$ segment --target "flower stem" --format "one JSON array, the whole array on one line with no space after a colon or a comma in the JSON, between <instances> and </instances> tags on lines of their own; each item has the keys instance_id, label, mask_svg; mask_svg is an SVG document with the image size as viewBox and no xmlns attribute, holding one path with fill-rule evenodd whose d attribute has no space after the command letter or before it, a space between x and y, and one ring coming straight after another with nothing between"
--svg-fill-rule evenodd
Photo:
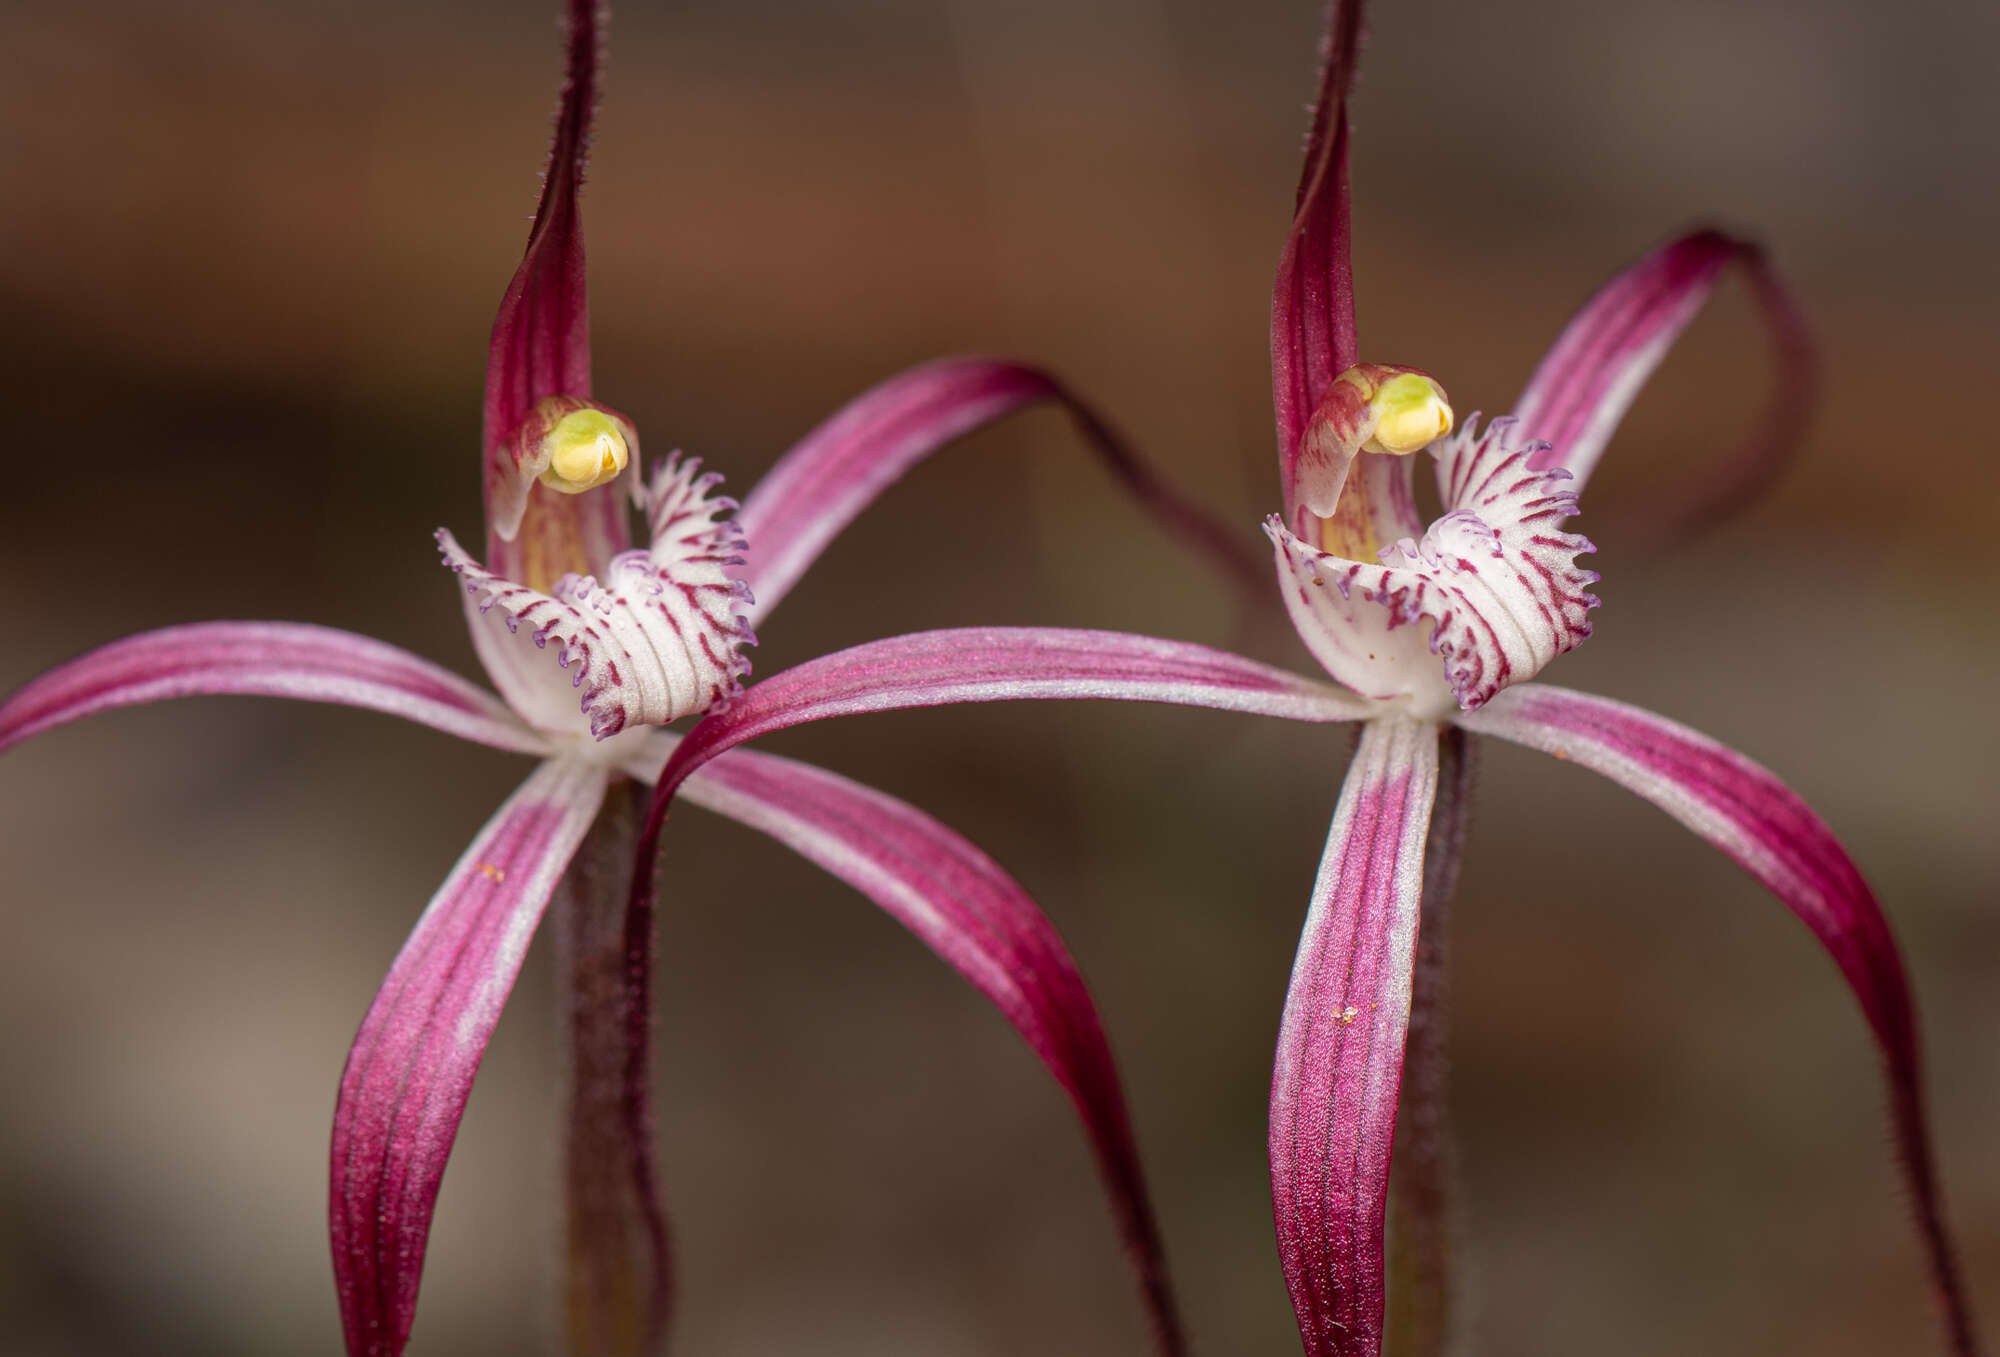
<instances>
[{"instance_id":1,"label":"flower stem","mask_svg":"<svg viewBox=\"0 0 2000 1357\"><path fill-rule=\"evenodd\" d=\"M624 1084L635 994L629 976L625 923L627 890L638 829L645 809L645 788L621 780L610 788L605 804L554 899L561 1011L567 1054L566 1186L564 1335L567 1357L652 1357L661 1350L673 1283L662 1209L656 1193L651 1144L633 1145Z\"/></svg>"},{"instance_id":2,"label":"flower stem","mask_svg":"<svg viewBox=\"0 0 2000 1357\"><path fill-rule=\"evenodd\" d=\"M1447 923L1462 853L1474 767L1472 742L1464 732L1448 725L1440 735L1440 777L1429 828L1419 931L1414 965L1411 1013L1391 1168L1387 1350L1394 1357L1442 1357L1451 1335L1452 1185L1454 1170L1447 1120Z\"/></svg>"}]
</instances>

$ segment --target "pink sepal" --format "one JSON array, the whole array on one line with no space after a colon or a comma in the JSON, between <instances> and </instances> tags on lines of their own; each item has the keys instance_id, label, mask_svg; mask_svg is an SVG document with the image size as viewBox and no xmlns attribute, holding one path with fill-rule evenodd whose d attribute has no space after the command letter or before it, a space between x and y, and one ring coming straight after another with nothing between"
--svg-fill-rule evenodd
<instances>
[{"instance_id":1,"label":"pink sepal","mask_svg":"<svg viewBox=\"0 0 2000 1357\"><path fill-rule=\"evenodd\" d=\"M516 540L531 495L549 496L520 465L522 449L515 436L541 399L558 395L588 400L592 393L585 263L579 199L598 91L601 51L599 0L568 0L566 68L548 166L522 261L503 296L491 335L484 399L482 444L489 566L507 579L522 579L526 551ZM562 536L575 541L588 568L598 570L630 544L627 503L621 498L636 472L550 508L569 522Z\"/></svg>"},{"instance_id":2,"label":"pink sepal","mask_svg":"<svg viewBox=\"0 0 2000 1357\"><path fill-rule=\"evenodd\" d=\"M855 398L786 453L747 496L736 521L748 540L746 579L756 599L749 618L753 626L768 614L838 534L888 487L918 463L964 435L1032 405L1049 401L1069 411L1092 449L1135 496L1175 532L1212 557L1247 589L1263 590L1261 567L1235 535L1224 531L1199 508L1175 494L1098 413L1051 375L1031 366L991 358L967 357L935 361L899 374Z\"/></svg>"},{"instance_id":3,"label":"pink sepal","mask_svg":"<svg viewBox=\"0 0 2000 1357\"><path fill-rule=\"evenodd\" d=\"M1713 230L1699 230L1673 240L1615 276L1584 305L1549 350L1513 408L1524 435L1550 444L1536 459L1536 467L1565 467L1575 476L1575 490L1583 490L1627 409L1667 352L1700 311L1730 263L1742 264L1769 331L1776 378L1771 395L1748 437L1716 467L1702 465L1670 502L1648 514L1663 532L1717 520L1747 504L1777 477L1803 440L1818 383L1817 360L1804 317L1760 245Z\"/></svg>"},{"instance_id":4,"label":"pink sepal","mask_svg":"<svg viewBox=\"0 0 2000 1357\"><path fill-rule=\"evenodd\" d=\"M703 720L678 744L663 773L653 806L656 819L681 778L726 749L784 728L844 715L971 702L1047 699L1094 699L1159 702L1318 722L1362 719L1378 710L1373 705L1323 683L1204 646L1124 633L1048 628L969 628L916 633L873 642L817 658L753 684L733 703Z\"/></svg>"},{"instance_id":5,"label":"pink sepal","mask_svg":"<svg viewBox=\"0 0 2000 1357\"><path fill-rule=\"evenodd\" d=\"M1925 1117L1917 1021L1901 959L1889 926L1871 890L1830 829L1789 787L1752 760L1684 726L1625 703L1545 685L1530 685L1505 691L1484 707L1457 720L1466 729L1507 739L1594 770L1654 803L1749 872L1806 925L1832 957L1865 1014L1887 1068L1894 1133L1921 1235L1955 1352L1968 1357L1976 1351L1971 1318L1942 1205Z\"/></svg>"},{"instance_id":6,"label":"pink sepal","mask_svg":"<svg viewBox=\"0 0 2000 1357\"><path fill-rule=\"evenodd\" d=\"M685 799L765 832L868 896L967 980L1007 1018L1070 1095L1090 1140L1162 1354L1182 1354L1186 1347L1168 1279L1165 1258L1113 1058L1090 996L1058 932L1021 886L969 841L912 806L829 772L773 756L738 750L708 764L682 786Z\"/></svg>"},{"instance_id":7,"label":"pink sepal","mask_svg":"<svg viewBox=\"0 0 2000 1357\"><path fill-rule=\"evenodd\" d=\"M602 801L607 778L600 769L553 759L541 765L481 830L418 920L361 1025L341 1079L330 1150L329 1214L334 1268L349 1357L395 1357L403 1351L411 1327L437 1193L475 1073L544 908Z\"/></svg>"},{"instance_id":8,"label":"pink sepal","mask_svg":"<svg viewBox=\"0 0 2000 1357\"><path fill-rule=\"evenodd\" d=\"M177 626L134 635L106 645L30 681L0 705L0 750L54 727L111 709L182 697L227 694L292 698L365 708L409 719L475 742L520 752L545 753L547 742L491 694L435 664L373 638L309 624L223 621Z\"/></svg>"},{"instance_id":9,"label":"pink sepal","mask_svg":"<svg viewBox=\"0 0 2000 1357\"><path fill-rule=\"evenodd\" d=\"M1275 279L1271 326L1273 387L1286 525L1298 524L1297 465L1307 424L1333 378L1358 360L1350 250L1349 128L1346 103L1360 43L1362 0L1331 0L1321 52L1321 79L1298 189L1294 217Z\"/></svg>"},{"instance_id":10,"label":"pink sepal","mask_svg":"<svg viewBox=\"0 0 2000 1357\"><path fill-rule=\"evenodd\" d=\"M1438 777L1438 727L1413 721L1376 721L1366 725L1343 788L1311 900L1284 1007L1271 1091L1269 1150L1274 1213L1280 1255L1307 1357L1379 1357L1385 1307L1384 1243L1389 1170L1410 1005L1424 872L1424 849Z\"/></svg>"}]
</instances>

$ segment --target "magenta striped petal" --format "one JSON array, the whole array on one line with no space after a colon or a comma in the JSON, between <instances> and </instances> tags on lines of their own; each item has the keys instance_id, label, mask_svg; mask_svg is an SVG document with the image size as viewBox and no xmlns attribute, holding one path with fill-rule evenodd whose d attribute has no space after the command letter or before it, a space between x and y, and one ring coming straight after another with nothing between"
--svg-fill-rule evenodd
<instances>
[{"instance_id":1,"label":"magenta striped petal","mask_svg":"<svg viewBox=\"0 0 2000 1357\"><path fill-rule=\"evenodd\" d=\"M537 486L531 472L523 473L513 435L541 399L553 396L590 397L591 381L584 249L578 202L599 85L600 48L598 0L569 0L565 76L550 157L523 260L504 294L492 332L486 380L482 442L489 567L510 579L529 580L528 564L542 548L562 557L572 547L582 552L582 572L600 570L630 542L625 480L569 497ZM531 496L540 504L536 520L521 528ZM571 566L548 570L551 581Z\"/></svg>"},{"instance_id":2,"label":"magenta striped petal","mask_svg":"<svg viewBox=\"0 0 2000 1357\"><path fill-rule=\"evenodd\" d=\"M1180 1354L1186 1349L1169 1284L1163 1251L1113 1059L1091 999L1057 931L1018 883L966 839L901 801L825 771L769 755L738 751L709 764L683 786L685 798L769 834L872 899L976 987L1013 1025L1072 1098L1089 1137L1162 1354Z\"/></svg>"},{"instance_id":3,"label":"magenta striped petal","mask_svg":"<svg viewBox=\"0 0 2000 1357\"><path fill-rule=\"evenodd\" d=\"M1944 1219L1923 1104L1917 1023L1898 949L1874 895L1831 831L1786 785L1753 761L1677 723L1623 703L1542 684L1508 690L1458 722L1469 730L1505 738L1595 770L1657 805L1734 860L1796 914L1828 950L1866 1015L1886 1064L1895 1134L1918 1224L1957 1353L1974 1353L1972 1327L1952 1244Z\"/></svg>"},{"instance_id":4,"label":"magenta striped petal","mask_svg":"<svg viewBox=\"0 0 2000 1357\"><path fill-rule=\"evenodd\" d=\"M1372 704L1325 684L1205 646L1123 633L1052 628L967 628L916 633L880 640L816 658L752 685L738 700L699 723L677 746L662 775L653 805L656 822L676 786L694 769L728 748L788 727L845 715L961 703L1041 699L1092 699L1142 701L1205 707L1305 721L1359 720L1374 711Z\"/></svg>"},{"instance_id":5,"label":"magenta striped petal","mask_svg":"<svg viewBox=\"0 0 2000 1357\"><path fill-rule=\"evenodd\" d=\"M330 1219L333 1260L349 1354L355 1357L391 1357L402 1352L411 1326L436 1196L475 1073L543 910L603 800L606 778L600 769L553 759L541 765L482 829L424 911L360 1026L341 1080L331 1143Z\"/></svg>"},{"instance_id":6,"label":"magenta striped petal","mask_svg":"<svg viewBox=\"0 0 2000 1357\"><path fill-rule=\"evenodd\" d=\"M1277 1244L1308 1357L1377 1357L1381 1350L1385 1308L1385 1220L1391 1152L1410 1009L1424 871L1424 850L1439 772L1437 726L1406 720L1369 722L1348 773L1313 892L1284 1007L1271 1092L1269 1151Z\"/></svg>"},{"instance_id":7,"label":"magenta striped petal","mask_svg":"<svg viewBox=\"0 0 2000 1357\"><path fill-rule=\"evenodd\" d=\"M216 694L284 697L366 708L403 717L478 743L530 753L544 753L546 742L492 695L443 668L373 638L319 626L270 622L210 622L160 629L115 641L38 677L0 704L0 750L54 727L104 711L172 698Z\"/></svg>"},{"instance_id":8,"label":"magenta striped petal","mask_svg":"<svg viewBox=\"0 0 2000 1357\"><path fill-rule=\"evenodd\" d=\"M1759 245L1706 229L1675 239L1610 280L1574 317L1542 361L1513 409L1524 435L1550 443L1534 465L1570 469L1581 492L1623 416L1645 382L1712 293L1724 269L1734 261L1743 265L1770 330L1778 380L1770 402L1749 439L1677 508L1664 515L1680 521L1743 501L1775 476L1801 440L1816 383L1815 357L1803 319Z\"/></svg>"},{"instance_id":9,"label":"magenta striped petal","mask_svg":"<svg viewBox=\"0 0 2000 1357\"><path fill-rule=\"evenodd\" d=\"M1363 5L1360 0L1332 0L1322 44L1321 80L1297 195L1294 218L1276 276L1272 313L1271 343L1274 396L1286 525L1297 528L1297 464L1307 424L1332 378L1358 361L1350 251L1349 127L1346 104L1359 47Z\"/></svg>"},{"instance_id":10,"label":"magenta striped petal","mask_svg":"<svg viewBox=\"0 0 2000 1357\"><path fill-rule=\"evenodd\" d=\"M747 497L736 520L749 542L747 578L754 595L753 625L770 612L838 533L890 485L918 463L960 437L1026 407L1048 401L1068 409L1091 446L1136 497L1179 534L1211 554L1250 589L1263 589L1261 565L1235 536L1222 530L1202 511L1173 493L1097 413L1048 373L1023 364L969 356L932 362L895 376L859 396L809 434L778 461Z\"/></svg>"}]
</instances>

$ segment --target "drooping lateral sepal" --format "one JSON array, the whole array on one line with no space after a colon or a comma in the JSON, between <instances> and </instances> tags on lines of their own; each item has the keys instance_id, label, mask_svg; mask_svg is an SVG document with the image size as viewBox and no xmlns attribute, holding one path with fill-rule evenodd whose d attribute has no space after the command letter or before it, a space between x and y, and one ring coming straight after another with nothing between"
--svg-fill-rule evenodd
<instances>
[{"instance_id":1,"label":"drooping lateral sepal","mask_svg":"<svg viewBox=\"0 0 2000 1357\"><path fill-rule=\"evenodd\" d=\"M1925 1110L1916 1010L1894 935L1871 889L1833 832L1794 791L1761 765L1704 735L1641 708L1588 694L1537 684L1506 691L1484 708L1457 718L1465 729L1509 740L1593 770L1653 803L1741 866L1810 929L1840 970L1872 1030L1888 1076L1892 1124L1910 1198L1955 1355L1973 1357L1978 1350L1969 1302L1944 1213Z\"/></svg>"},{"instance_id":2,"label":"drooping lateral sepal","mask_svg":"<svg viewBox=\"0 0 2000 1357\"><path fill-rule=\"evenodd\" d=\"M1278 1040L1271 1095L1269 1149L1275 1227L1283 1267L1307 1357L1380 1357L1385 1311L1385 1227L1391 1152L1410 1009L1424 874L1424 850L1438 778L1437 726L1408 719L1366 724L1335 813L1294 964Z\"/></svg>"},{"instance_id":3,"label":"drooping lateral sepal","mask_svg":"<svg viewBox=\"0 0 2000 1357\"><path fill-rule=\"evenodd\" d=\"M342 1076L333 1127L329 1199L333 1261L349 1357L395 1357L403 1351L413 1321L427 1240L438 1191L476 1071L547 901L599 808L606 782L601 769L551 759L532 774L477 835L419 919L361 1025Z\"/></svg>"},{"instance_id":4,"label":"drooping lateral sepal","mask_svg":"<svg viewBox=\"0 0 2000 1357\"><path fill-rule=\"evenodd\" d=\"M1305 641L1333 676L1371 696L1409 695L1426 714L1439 715L1437 684L1416 658L1416 638L1442 662L1442 680L1453 704L1469 711L1509 684L1522 682L1591 634L1587 613L1599 603L1589 589L1599 576L1575 565L1575 556L1596 550L1588 540L1561 527L1578 509L1568 472L1531 465L1539 444L1517 441L1515 422L1497 418L1481 433L1475 416L1460 431L1436 445L1438 481L1446 511L1418 541L1407 539L1383 550L1380 564L1349 560L1310 548L1273 517L1265 526L1274 543L1286 603Z\"/></svg>"},{"instance_id":5,"label":"drooping lateral sepal","mask_svg":"<svg viewBox=\"0 0 2000 1357\"><path fill-rule=\"evenodd\" d=\"M1167 1273L1164 1253L1111 1048L1085 984L1058 931L1021 885L969 841L913 806L824 770L765 754L737 749L707 764L681 787L684 798L768 834L866 895L975 987L1016 1029L1071 1098L1092 1146L1162 1357L1177 1357L1187 1349Z\"/></svg>"},{"instance_id":6,"label":"drooping lateral sepal","mask_svg":"<svg viewBox=\"0 0 2000 1357\"><path fill-rule=\"evenodd\" d=\"M495 670L495 683L534 684L541 690L515 703L535 715L549 710L549 692L566 686L580 691L577 704L598 740L638 725L661 724L721 705L738 692L750 664L740 647L755 643L744 612L750 601L749 588L733 573L742 563L743 539L733 521L717 517L735 509L735 501L711 493L721 477L676 454L658 468L643 494L653 541L649 550L625 552L613 560L604 577L568 574L547 594L516 583L476 563L443 529L437 534L444 558L462 578L480 613L498 613L512 635L545 650L554 642L553 663L522 665L517 651Z\"/></svg>"}]
</instances>

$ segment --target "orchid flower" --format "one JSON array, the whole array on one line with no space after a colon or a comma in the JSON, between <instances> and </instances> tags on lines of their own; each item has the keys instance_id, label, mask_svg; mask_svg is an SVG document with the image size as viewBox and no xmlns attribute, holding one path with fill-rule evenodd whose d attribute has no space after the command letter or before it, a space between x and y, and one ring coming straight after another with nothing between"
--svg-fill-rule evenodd
<instances>
[{"instance_id":1,"label":"orchid flower","mask_svg":"<svg viewBox=\"0 0 2000 1357\"><path fill-rule=\"evenodd\" d=\"M1447 1298L1440 1158L1439 927L1457 871L1475 735L1511 740L1589 769L1654 803L1744 869L1811 929L1853 991L1885 1062L1896 1145L1954 1352L1974 1352L1971 1321L1943 1216L1922 1103L1916 1020L1897 946L1873 894L1829 827L1769 770L1684 726L1621 702L1529 681L1589 635L1595 575L1576 563L1593 545L1564 527L1627 406L1732 264L1745 266L1773 332L1782 380L1763 431L1696 503L1710 515L1735 506L1794 443L1813 370L1801 323L1758 247L1711 230L1677 238L1609 281L1568 324L1505 417L1457 422L1441 383L1420 369L1360 361L1350 265L1347 101L1362 20L1360 0L1335 0L1293 224L1277 272L1272 319L1273 374L1283 508L1267 520L1280 596L1301 640L1334 685L1183 643L1109 632L1014 628L933 632L862 645L771 676L688 733L660 775L631 890L634 928L650 917L658 831L678 790L722 753L763 734L828 717L961 702L1079 697L1176 703L1304 721L1360 723L1360 734L1309 901L1279 1028L1270 1102L1269 1155L1277 1244L1305 1350L1314 1357L1373 1357L1382 1350L1390 1307L1385 1239L1394 1145L1400 1136L1397 1311L1407 1352L1443 1351ZM1414 453L1430 452L1444 513L1423 523L1413 493Z\"/></svg>"},{"instance_id":2,"label":"orchid flower","mask_svg":"<svg viewBox=\"0 0 2000 1357\"><path fill-rule=\"evenodd\" d=\"M420 916L361 1024L340 1082L330 1151L330 1235L348 1352L400 1354L411 1329L434 1203L476 1070L547 905L559 897L571 1047L568 1322L572 1350L631 1354L658 1350L671 1297L666 1229L655 1191L647 1120L626 1118L628 1085L643 1083L651 933L627 934L622 903L636 817L621 779L652 780L677 739L658 726L725 707L739 692L753 633L828 544L886 485L955 438L1034 403L1062 405L1129 488L1170 526L1230 562L1236 550L1203 516L1165 490L1102 420L1045 372L1015 363L976 358L941 361L903 373L860 396L789 451L738 507L693 460L670 455L643 480L632 421L592 398L579 193L600 75L599 15L594 0L569 0L566 74L547 174L524 254L494 323L485 390L482 469L487 528L482 561L440 530L442 556L463 584L469 635L497 696L428 661L367 637L299 623L220 621L165 628L116 641L33 680L0 705L0 749L84 716L167 698L218 693L286 697L375 709L540 762L477 834ZM682 788L694 802L764 832L867 895L969 980L1013 1024L1073 1100L1093 1148L1161 1351L1182 1352L1159 1239L1108 1044L1066 946L1023 888L971 844L911 805L792 760L745 752L714 763ZM631 507L646 517L644 544L631 545Z\"/></svg>"}]
</instances>

